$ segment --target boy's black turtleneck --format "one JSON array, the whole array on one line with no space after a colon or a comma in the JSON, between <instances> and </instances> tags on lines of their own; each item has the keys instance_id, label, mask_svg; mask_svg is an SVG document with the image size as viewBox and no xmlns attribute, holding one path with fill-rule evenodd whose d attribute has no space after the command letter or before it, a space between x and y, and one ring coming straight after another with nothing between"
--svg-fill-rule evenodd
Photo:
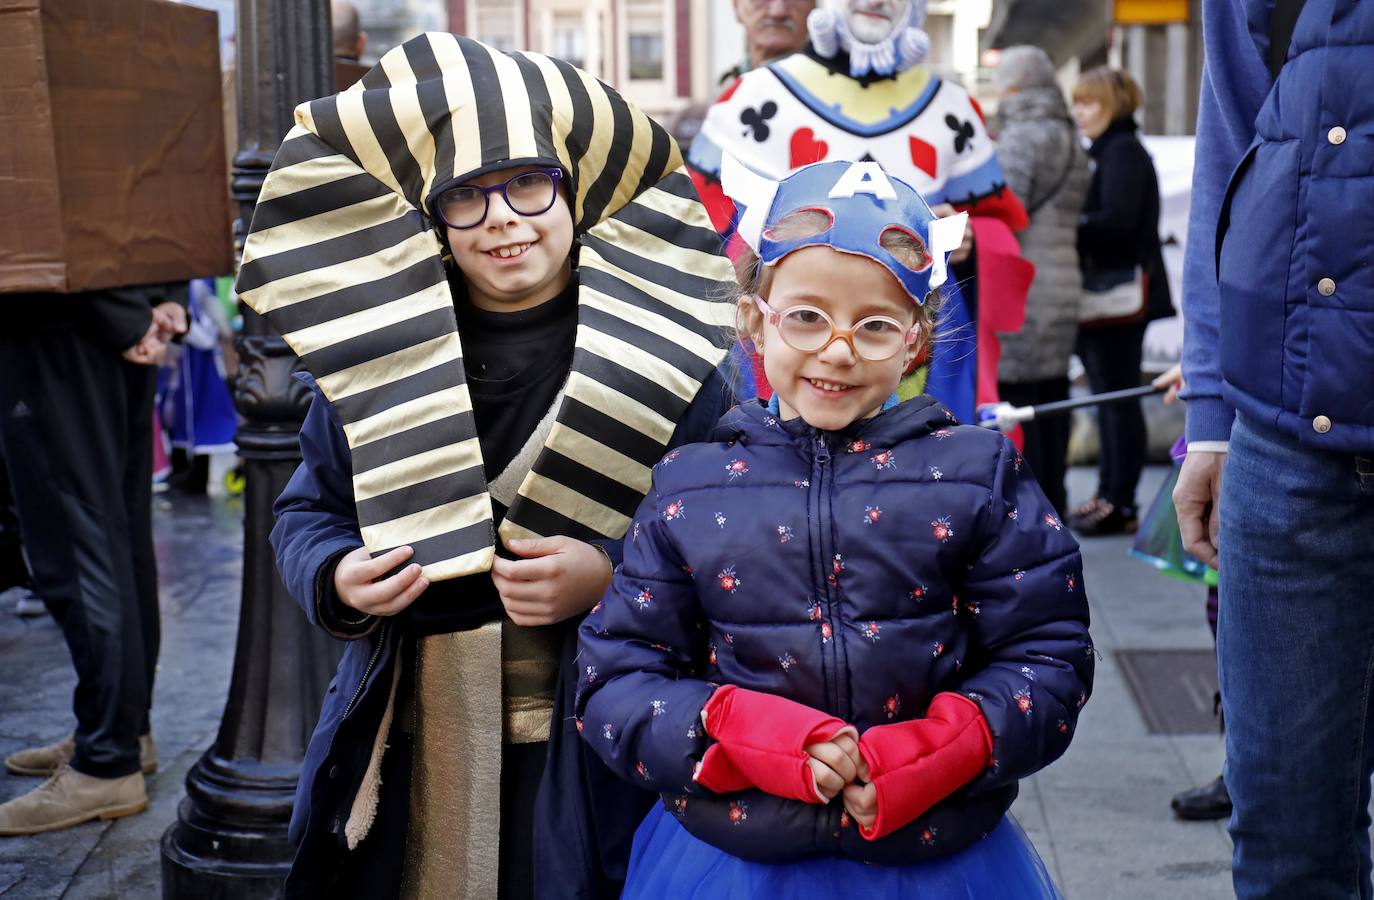
<instances>
[{"instance_id":1,"label":"boy's black turtleneck","mask_svg":"<svg viewBox=\"0 0 1374 900\"><path fill-rule=\"evenodd\" d=\"M487 479L492 481L504 471L549 409L566 378L572 359L577 319L577 283L574 278L559 295L535 307L515 312L497 312L480 309L459 293L455 303L466 376Z\"/></svg>"}]
</instances>

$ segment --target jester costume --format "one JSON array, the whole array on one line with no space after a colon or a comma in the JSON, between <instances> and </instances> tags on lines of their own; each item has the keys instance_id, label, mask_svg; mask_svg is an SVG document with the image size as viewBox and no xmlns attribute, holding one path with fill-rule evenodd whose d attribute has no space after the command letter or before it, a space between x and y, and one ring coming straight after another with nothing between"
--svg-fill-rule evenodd
<instances>
[{"instance_id":1,"label":"jester costume","mask_svg":"<svg viewBox=\"0 0 1374 900\"><path fill-rule=\"evenodd\" d=\"M302 104L262 190L245 248L237 292L281 333L308 373L316 396L301 434L302 465L277 502L273 542L283 579L311 619L348 642L301 772L290 834L300 845L287 887L292 896L528 896L556 897L614 897L643 797L618 785L582 747L569 714L575 620L541 628L518 628L507 619L488 572L504 539L561 535L597 544L617 563L621 538L650 480L650 467L667 449L708 429L730 398L720 378L731 271L670 136L614 91L565 62L530 53L507 54L450 34L426 34L393 50L347 92ZM560 168L574 225L574 276L567 292L533 310L525 325L562 364L518 371L535 387L511 402L541 398L524 431L496 439L484 425L510 420L469 361L498 362L484 341L500 339L499 327L473 317L430 204L440 192L479 174L522 164ZM408 544L431 584L399 617L351 619L331 588L340 557L363 545L374 555Z\"/></svg>"},{"instance_id":2,"label":"jester costume","mask_svg":"<svg viewBox=\"0 0 1374 900\"><path fill-rule=\"evenodd\" d=\"M974 405L996 400L997 331L1018 331L1024 319L1024 303L1034 268L1021 259L1012 233L1028 224L1024 208L1007 187L978 105L961 87L936 76L920 63L929 40L916 27L899 30L888 49L835 39L844 22L835 13L821 8L808 21L813 42L803 50L745 74L728 87L709 111L688 155L689 170L732 257L741 250L735 235L736 205L721 187L721 156L727 153L757 172L777 181L806 163L835 160L871 160L917 189L931 206L945 202L970 213L977 238L977 300L954 287L947 288L947 303L929 374L928 390L952 408L962 420L973 421ZM903 384L903 397L919 392L922 376ZM765 396L771 392L756 365L757 392ZM913 6L911 22L924 14Z\"/></svg>"}]
</instances>

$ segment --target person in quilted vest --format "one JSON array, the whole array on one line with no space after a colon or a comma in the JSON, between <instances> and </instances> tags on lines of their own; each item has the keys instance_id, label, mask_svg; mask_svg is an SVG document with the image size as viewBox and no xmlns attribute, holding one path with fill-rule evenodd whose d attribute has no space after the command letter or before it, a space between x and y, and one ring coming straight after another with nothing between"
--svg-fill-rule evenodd
<instances>
[{"instance_id":1,"label":"person in quilted vest","mask_svg":"<svg viewBox=\"0 0 1374 900\"><path fill-rule=\"evenodd\" d=\"M733 196L749 198L738 228L757 255L738 307L741 327L760 347L774 396L745 403L723 416L710 442L680 447L660 460L609 590L581 626L577 708L584 740L622 777L662 794L636 834L624 898L717 897L1058 897L1041 860L1007 813L1018 782L1065 752L1091 688L1094 662L1078 546L1044 496L1016 448L1002 434L959 424L948 408L926 395L900 403L894 394L905 367L928 352L949 257L963 235L963 216L936 219L916 191L872 162L813 164L774 184L727 158L722 172Z\"/></svg>"},{"instance_id":2,"label":"person in quilted vest","mask_svg":"<svg viewBox=\"0 0 1374 900\"><path fill-rule=\"evenodd\" d=\"M1232 801L1233 887L1241 900L1374 897L1369 814L1374 763L1374 610L1369 586L1374 580L1374 271L1367 248L1374 231L1374 187L1369 140L1374 130L1374 6L1354 0L1242 0L1203 5L1205 53L1183 289L1187 453L1173 494L1184 547L1201 561L1218 567L1220 599L1217 639L1221 698L1227 728L1224 782Z\"/></svg>"}]
</instances>

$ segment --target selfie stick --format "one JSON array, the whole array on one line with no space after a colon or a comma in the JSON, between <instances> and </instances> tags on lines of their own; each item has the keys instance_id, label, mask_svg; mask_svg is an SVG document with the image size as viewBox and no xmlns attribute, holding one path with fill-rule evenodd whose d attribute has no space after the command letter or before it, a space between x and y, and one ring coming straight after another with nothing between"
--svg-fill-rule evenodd
<instances>
[{"instance_id":1,"label":"selfie stick","mask_svg":"<svg viewBox=\"0 0 1374 900\"><path fill-rule=\"evenodd\" d=\"M1009 403L986 404L978 408L978 422L980 426L1006 433L1011 431L1017 424L1050 415L1056 415L1084 407L1139 398L1162 392L1166 387L1143 386L1047 403L1033 406L1014 406Z\"/></svg>"}]
</instances>

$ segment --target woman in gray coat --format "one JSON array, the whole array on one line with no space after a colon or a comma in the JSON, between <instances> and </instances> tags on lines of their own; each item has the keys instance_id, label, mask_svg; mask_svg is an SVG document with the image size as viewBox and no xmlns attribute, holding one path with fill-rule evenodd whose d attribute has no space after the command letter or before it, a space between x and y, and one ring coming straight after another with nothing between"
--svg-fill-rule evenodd
<instances>
[{"instance_id":1,"label":"woman in gray coat","mask_svg":"<svg viewBox=\"0 0 1374 900\"><path fill-rule=\"evenodd\" d=\"M996 152L1011 190L1024 201L1031 223L1019 236L1023 255L1037 267L1027 301L1025 325L1019 332L1001 334L1002 352L998 374L1000 398L1015 405L1032 405L1068 398L1068 363L1075 344L1081 277L1076 246L1077 226L1090 178L1087 160L1049 58L1041 48L1023 45L1004 49L994 78L1000 95L999 114L1002 124ZM1066 510L1065 473L1070 417L1060 416L1024 423L1024 456L1061 518Z\"/></svg>"}]
</instances>

